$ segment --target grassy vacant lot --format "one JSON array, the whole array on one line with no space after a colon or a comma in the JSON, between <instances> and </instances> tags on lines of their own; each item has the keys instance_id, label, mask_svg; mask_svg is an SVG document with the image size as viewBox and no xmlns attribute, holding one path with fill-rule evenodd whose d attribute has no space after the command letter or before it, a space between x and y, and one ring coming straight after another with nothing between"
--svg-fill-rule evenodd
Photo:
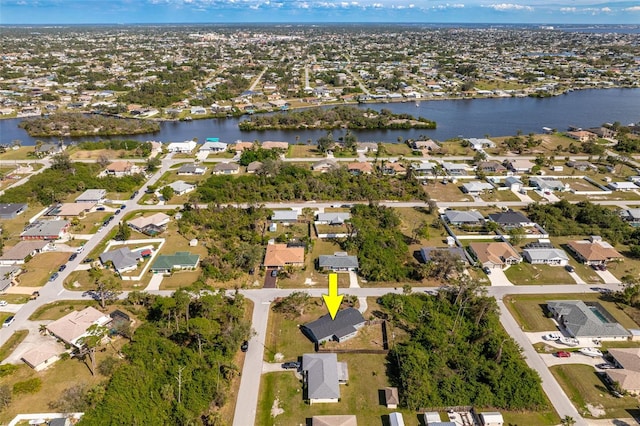
<instances>
[{"instance_id":1,"label":"grassy vacant lot","mask_svg":"<svg viewBox=\"0 0 640 426\"><path fill-rule=\"evenodd\" d=\"M166 290L172 290L180 288L189 286L199 278L201 272L198 270L194 271L177 271L170 276L165 276L162 281L161 285L161 289ZM151 277L152 273L148 273L149 277Z\"/></svg>"},{"instance_id":2,"label":"grassy vacant lot","mask_svg":"<svg viewBox=\"0 0 640 426\"><path fill-rule=\"evenodd\" d=\"M369 425L382 424L382 416L387 415L392 411L401 411L409 424L415 424L418 418L415 412L407 410L390 410L380 404L378 390L390 385L386 376L386 355L368 354L338 354L338 361L347 363L349 370L349 380L348 384L340 386L341 398L339 403L308 405L303 399L302 383L291 371L287 372L270 373L263 376L261 385L256 424L265 425L291 425L304 424L306 419L316 415L357 414L358 424ZM275 405L285 411L276 417L271 418L271 410Z\"/></svg>"},{"instance_id":3,"label":"grassy vacant lot","mask_svg":"<svg viewBox=\"0 0 640 426\"><path fill-rule=\"evenodd\" d=\"M0 296L0 300L4 300L11 304L21 304L25 303L29 300L29 296L24 294L12 294L6 293Z\"/></svg>"},{"instance_id":4,"label":"grassy vacant lot","mask_svg":"<svg viewBox=\"0 0 640 426\"><path fill-rule=\"evenodd\" d=\"M497 190L493 190L488 192L481 195L482 200L486 202L499 202L518 201L520 200L517 195L510 190L503 190L501 191Z\"/></svg>"},{"instance_id":5,"label":"grassy vacant lot","mask_svg":"<svg viewBox=\"0 0 640 426\"><path fill-rule=\"evenodd\" d=\"M40 287L46 284L49 277L58 270L59 266L67 262L70 254L67 252L48 252L38 254L32 259L24 265L23 269L25 272L18 276L18 280L23 287Z\"/></svg>"},{"instance_id":6,"label":"grassy vacant lot","mask_svg":"<svg viewBox=\"0 0 640 426\"><path fill-rule=\"evenodd\" d=\"M509 267L504 273L510 281L517 285L529 285L552 284L574 284L574 281L564 268L560 266L540 265L533 265L524 261L520 263Z\"/></svg>"},{"instance_id":7,"label":"grassy vacant lot","mask_svg":"<svg viewBox=\"0 0 640 426\"><path fill-rule=\"evenodd\" d=\"M79 311L91 306L98 308L98 302L91 300L70 300L64 301L64 300L44 305L37 309L28 319L32 321L45 320L56 320L73 311Z\"/></svg>"},{"instance_id":8,"label":"grassy vacant lot","mask_svg":"<svg viewBox=\"0 0 640 426\"><path fill-rule=\"evenodd\" d=\"M11 354L17 347L27 336L29 332L28 330L19 330L14 332L5 343L5 344L0 347L0 361L4 360L7 356Z\"/></svg>"},{"instance_id":9,"label":"grassy vacant lot","mask_svg":"<svg viewBox=\"0 0 640 426\"><path fill-rule=\"evenodd\" d=\"M632 417L630 411L635 411L634 415L640 414L637 409L638 405L636 398L630 397L617 398L611 395L607 390L605 384L595 372L594 368L586 365L571 364L552 366L550 369L554 376L581 414L587 417L593 418L588 406L596 407L605 410L606 414L601 417L608 418L627 418Z\"/></svg>"},{"instance_id":10,"label":"grassy vacant lot","mask_svg":"<svg viewBox=\"0 0 640 426\"><path fill-rule=\"evenodd\" d=\"M433 200L446 202L447 201L472 201L472 197L462 192L457 185L450 183L443 184L441 180L433 181L429 179L429 184L422 186Z\"/></svg>"},{"instance_id":11,"label":"grassy vacant lot","mask_svg":"<svg viewBox=\"0 0 640 426\"><path fill-rule=\"evenodd\" d=\"M29 202L27 210L15 218L11 219L2 219L2 226L3 232L7 237L7 241L5 241L5 251L10 246L15 245L19 240L20 242L19 235L24 229L25 225L28 223L29 219L35 215L43 209L43 206L37 205Z\"/></svg>"},{"instance_id":12,"label":"grassy vacant lot","mask_svg":"<svg viewBox=\"0 0 640 426\"><path fill-rule=\"evenodd\" d=\"M26 160L32 158L28 155L36 150L34 146L25 146L17 149L7 149L5 153L0 154L0 160L4 161L11 160Z\"/></svg>"},{"instance_id":13,"label":"grassy vacant lot","mask_svg":"<svg viewBox=\"0 0 640 426\"><path fill-rule=\"evenodd\" d=\"M640 318L640 310L630 307L618 304L609 300L600 298L600 294L582 294L559 294L537 295L527 295L509 296L505 297L505 304L515 318L522 327L523 331L530 332L538 332L551 330L555 330L556 327L552 319L546 317L546 301L555 300L581 300L585 302L599 302L624 328L638 328L638 324L631 317Z\"/></svg>"},{"instance_id":14,"label":"grassy vacant lot","mask_svg":"<svg viewBox=\"0 0 640 426\"><path fill-rule=\"evenodd\" d=\"M300 158L317 157L321 157L322 155L317 149L317 145L290 145L287 153L285 157L292 158Z\"/></svg>"}]
</instances>

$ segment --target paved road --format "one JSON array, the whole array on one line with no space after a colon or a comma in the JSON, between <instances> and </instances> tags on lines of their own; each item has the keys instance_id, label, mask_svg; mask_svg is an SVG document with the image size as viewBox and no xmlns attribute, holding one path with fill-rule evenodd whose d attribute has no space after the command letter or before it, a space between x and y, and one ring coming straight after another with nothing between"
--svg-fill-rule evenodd
<instances>
[{"instance_id":1,"label":"paved road","mask_svg":"<svg viewBox=\"0 0 640 426\"><path fill-rule=\"evenodd\" d=\"M507 309L502 300L498 300L498 305L500 312L500 320L507 333L522 347L524 356L527 363L530 367L537 371L542 380L542 386L551 403L561 417L570 416L574 418L577 426L587 426L588 424L582 417L573 405L563 390L553 376L544 361L536 351L525 334Z\"/></svg>"}]
</instances>

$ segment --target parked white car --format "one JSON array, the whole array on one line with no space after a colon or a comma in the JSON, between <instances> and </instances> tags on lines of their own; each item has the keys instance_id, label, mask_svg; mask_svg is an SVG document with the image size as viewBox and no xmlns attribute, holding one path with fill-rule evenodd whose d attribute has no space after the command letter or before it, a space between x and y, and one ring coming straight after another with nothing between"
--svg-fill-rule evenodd
<instances>
[{"instance_id":1,"label":"parked white car","mask_svg":"<svg viewBox=\"0 0 640 426\"><path fill-rule=\"evenodd\" d=\"M550 333L542 336L543 340L552 341L559 341L562 336L558 333Z\"/></svg>"},{"instance_id":2,"label":"parked white car","mask_svg":"<svg viewBox=\"0 0 640 426\"><path fill-rule=\"evenodd\" d=\"M7 301L4 300L0 300L0 307L6 306L8 305Z\"/></svg>"}]
</instances>

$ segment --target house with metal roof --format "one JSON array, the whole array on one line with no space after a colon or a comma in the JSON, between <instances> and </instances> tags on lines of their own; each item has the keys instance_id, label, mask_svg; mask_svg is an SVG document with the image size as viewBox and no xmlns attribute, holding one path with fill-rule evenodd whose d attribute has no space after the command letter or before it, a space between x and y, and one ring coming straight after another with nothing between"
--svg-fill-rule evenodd
<instances>
[{"instance_id":1,"label":"house with metal roof","mask_svg":"<svg viewBox=\"0 0 640 426\"><path fill-rule=\"evenodd\" d=\"M199 255L186 252L177 252L172 255L158 255L155 261L149 270L154 273L170 273L174 270L190 269L194 269L198 266L199 260Z\"/></svg>"},{"instance_id":2,"label":"house with metal roof","mask_svg":"<svg viewBox=\"0 0 640 426\"><path fill-rule=\"evenodd\" d=\"M93 203L97 204L102 202L106 197L106 189L88 189L75 199L75 203Z\"/></svg>"},{"instance_id":3,"label":"house with metal roof","mask_svg":"<svg viewBox=\"0 0 640 426\"><path fill-rule=\"evenodd\" d=\"M274 210L270 218L273 222L286 223L294 223L298 221L298 211L294 210Z\"/></svg>"},{"instance_id":4,"label":"house with metal roof","mask_svg":"<svg viewBox=\"0 0 640 426\"><path fill-rule=\"evenodd\" d=\"M578 338L589 338L601 340L627 340L631 334L618 323L602 307L597 304L586 305L583 301L575 300L563 300L561 301L550 301L546 302L549 310L558 323L573 337Z\"/></svg>"},{"instance_id":5,"label":"house with metal roof","mask_svg":"<svg viewBox=\"0 0 640 426\"><path fill-rule=\"evenodd\" d=\"M167 186L171 187L176 195L180 196L181 195L194 191L196 187L193 185L180 180L173 182Z\"/></svg>"},{"instance_id":6,"label":"house with metal roof","mask_svg":"<svg viewBox=\"0 0 640 426\"><path fill-rule=\"evenodd\" d=\"M334 403L339 401L340 395L340 382L345 383L348 379L348 372L346 363L338 363L336 353L314 353L312 354L303 354L302 361L302 370L306 391L306 399L308 399L310 404L319 403Z\"/></svg>"},{"instance_id":7,"label":"house with metal roof","mask_svg":"<svg viewBox=\"0 0 640 426\"><path fill-rule=\"evenodd\" d=\"M365 320L361 313L356 308L349 308L338 311L334 320L327 314L312 322L306 324L301 327L302 332L315 343L319 343L332 340L342 342L354 337L357 333L358 329L365 325Z\"/></svg>"},{"instance_id":8,"label":"house with metal roof","mask_svg":"<svg viewBox=\"0 0 640 426\"><path fill-rule=\"evenodd\" d=\"M101 262L105 267L110 261L117 273L122 273L137 269L138 263L142 258L140 252L136 251L132 251L127 247L122 247L114 250L102 253L99 257Z\"/></svg>"},{"instance_id":9,"label":"house with metal roof","mask_svg":"<svg viewBox=\"0 0 640 426\"><path fill-rule=\"evenodd\" d=\"M27 209L28 205L25 203L0 203L0 219L11 219L16 217L21 214Z\"/></svg>"},{"instance_id":10,"label":"house with metal roof","mask_svg":"<svg viewBox=\"0 0 640 426\"><path fill-rule=\"evenodd\" d=\"M360 265L356 256L351 256L344 252L336 252L332 255L320 255L318 258L318 266L320 270L337 272L344 271L356 271Z\"/></svg>"},{"instance_id":11,"label":"house with metal roof","mask_svg":"<svg viewBox=\"0 0 640 426\"><path fill-rule=\"evenodd\" d=\"M563 250L551 247L541 247L539 248L525 248L523 251L523 256L526 261L532 264L544 264L558 266L564 266L568 264L568 256Z\"/></svg>"},{"instance_id":12,"label":"house with metal roof","mask_svg":"<svg viewBox=\"0 0 640 426\"><path fill-rule=\"evenodd\" d=\"M351 214L348 212L331 212L327 213L317 213L315 224L343 225L347 221L351 219Z\"/></svg>"},{"instance_id":13,"label":"house with metal roof","mask_svg":"<svg viewBox=\"0 0 640 426\"><path fill-rule=\"evenodd\" d=\"M469 194L479 194L484 192L484 191L493 189L493 187L490 183L486 182L478 181L472 181L462 185L462 191Z\"/></svg>"},{"instance_id":14,"label":"house with metal roof","mask_svg":"<svg viewBox=\"0 0 640 426\"><path fill-rule=\"evenodd\" d=\"M49 220L47 221L35 221L27 226L20 236L22 240L56 240L62 238L67 233L70 226L70 222L66 220Z\"/></svg>"},{"instance_id":15,"label":"house with metal roof","mask_svg":"<svg viewBox=\"0 0 640 426\"><path fill-rule=\"evenodd\" d=\"M468 211L446 210L444 213L444 217L446 221L452 225L460 226L463 225L479 225L483 224L485 220L482 214L477 211Z\"/></svg>"},{"instance_id":16,"label":"house with metal roof","mask_svg":"<svg viewBox=\"0 0 640 426\"><path fill-rule=\"evenodd\" d=\"M203 165L192 163L188 163L190 164L185 164L180 167L177 172L178 175L203 175L207 172L207 167Z\"/></svg>"}]
</instances>

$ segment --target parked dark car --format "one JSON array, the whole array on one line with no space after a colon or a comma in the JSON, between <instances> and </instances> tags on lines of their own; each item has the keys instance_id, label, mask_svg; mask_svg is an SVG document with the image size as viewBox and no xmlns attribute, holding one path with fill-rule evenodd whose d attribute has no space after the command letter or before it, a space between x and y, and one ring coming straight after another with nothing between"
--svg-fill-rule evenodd
<instances>
[{"instance_id":1,"label":"parked dark car","mask_svg":"<svg viewBox=\"0 0 640 426\"><path fill-rule=\"evenodd\" d=\"M575 268L574 267L570 265L566 265L565 268L568 272L575 272Z\"/></svg>"},{"instance_id":2,"label":"parked dark car","mask_svg":"<svg viewBox=\"0 0 640 426\"><path fill-rule=\"evenodd\" d=\"M126 209L126 205L124 204L123 203L120 207L121 210Z\"/></svg>"},{"instance_id":3,"label":"parked dark car","mask_svg":"<svg viewBox=\"0 0 640 426\"><path fill-rule=\"evenodd\" d=\"M300 363L298 362L292 361L294 362L286 362L282 364L282 368L285 369L296 369L296 370L300 368Z\"/></svg>"},{"instance_id":4,"label":"parked dark car","mask_svg":"<svg viewBox=\"0 0 640 426\"><path fill-rule=\"evenodd\" d=\"M602 364L597 364L596 367L600 369L606 370L607 369L616 369L616 366L612 364L606 363L600 363Z\"/></svg>"},{"instance_id":5,"label":"parked dark car","mask_svg":"<svg viewBox=\"0 0 640 426\"><path fill-rule=\"evenodd\" d=\"M92 258L87 258L85 259L84 259L83 263L90 263L94 261L94 259Z\"/></svg>"},{"instance_id":6,"label":"parked dark car","mask_svg":"<svg viewBox=\"0 0 640 426\"><path fill-rule=\"evenodd\" d=\"M78 255L77 253L73 253L69 258L69 261L72 261L76 259Z\"/></svg>"},{"instance_id":7,"label":"parked dark car","mask_svg":"<svg viewBox=\"0 0 640 426\"><path fill-rule=\"evenodd\" d=\"M49 279L50 282L54 281L56 278L57 280L57 278L59 274L56 272L52 274Z\"/></svg>"},{"instance_id":8,"label":"parked dark car","mask_svg":"<svg viewBox=\"0 0 640 426\"><path fill-rule=\"evenodd\" d=\"M242 344L241 347L241 351L243 352L247 352L248 350L248 341L245 340Z\"/></svg>"},{"instance_id":9,"label":"parked dark car","mask_svg":"<svg viewBox=\"0 0 640 426\"><path fill-rule=\"evenodd\" d=\"M483 270L487 275L491 274L491 269L487 267L484 267Z\"/></svg>"},{"instance_id":10,"label":"parked dark car","mask_svg":"<svg viewBox=\"0 0 640 426\"><path fill-rule=\"evenodd\" d=\"M58 272L61 272L65 270L67 266L68 265L64 264L60 266Z\"/></svg>"},{"instance_id":11,"label":"parked dark car","mask_svg":"<svg viewBox=\"0 0 640 426\"><path fill-rule=\"evenodd\" d=\"M118 209L115 211L115 215L118 215L121 211L122 210Z\"/></svg>"}]
</instances>

